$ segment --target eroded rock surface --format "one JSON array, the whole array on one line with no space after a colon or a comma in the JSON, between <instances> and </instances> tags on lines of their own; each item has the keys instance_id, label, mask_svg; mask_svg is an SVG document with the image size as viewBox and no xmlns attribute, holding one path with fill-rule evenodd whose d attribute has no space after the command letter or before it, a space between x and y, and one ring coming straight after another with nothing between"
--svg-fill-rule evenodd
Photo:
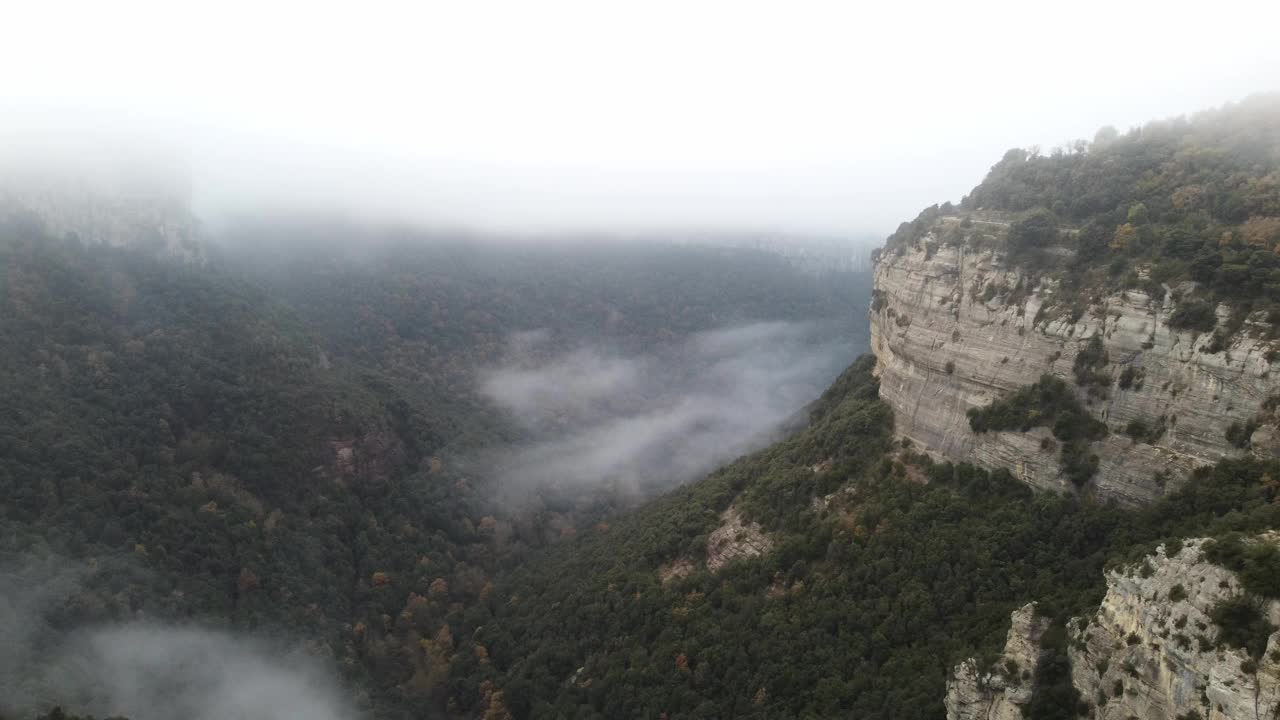
<instances>
[{"instance_id":1,"label":"eroded rock surface","mask_svg":"<svg viewBox=\"0 0 1280 720\"><path fill-rule=\"evenodd\" d=\"M1077 354L1095 334L1102 339L1110 361L1100 370L1113 379L1106 398L1092 400L1088 408L1111 428L1110 436L1092 445L1101 462L1091 492L1132 505L1144 504L1177 487L1193 468L1247 452L1228 442L1225 431L1233 422L1246 426L1269 413L1264 402L1278 390L1267 356L1272 343L1238 332L1224 350L1209 353L1212 335L1171 329L1166 322L1175 305L1170 292L1160 301L1134 290L1098 299L1078 318L1042 312L1062 290L1051 272L1038 277L1009 264L1001 251L940 243L944 230L961 219L949 216L918 246L887 251L877 264L871 328L881 395L895 410L897 433L936 457L1009 470L1023 482L1041 490L1071 490L1071 484L1061 472L1055 446L1041 442L1052 434L1043 426L1028 432L972 432L965 412L988 405L1049 373L1074 384L1073 363ZM1132 419L1166 427L1161 437L1150 442L1136 442L1122 432ZM1280 447L1276 433L1264 423L1253 436L1254 452L1270 454ZM1002 232L1002 222L971 220L972 232Z\"/></svg>"},{"instance_id":2,"label":"eroded rock surface","mask_svg":"<svg viewBox=\"0 0 1280 720\"><path fill-rule=\"evenodd\" d=\"M1280 711L1280 632L1271 634L1264 657L1252 666L1245 650L1218 646L1218 629L1209 616L1215 604L1243 592L1236 574L1202 559L1202 540L1193 540L1169 556L1162 549L1148 558L1146 568L1108 574L1108 591L1095 617L1073 623L1070 655L1073 681L1085 700L1095 705L1093 717L1106 720L1174 718L1194 713L1208 720L1273 720ZM1280 602L1269 602L1266 608L1273 626L1280 621Z\"/></svg>"},{"instance_id":3,"label":"eroded rock surface","mask_svg":"<svg viewBox=\"0 0 1280 720\"><path fill-rule=\"evenodd\" d=\"M1023 716L1022 709L1032 698L1035 673L1041 657L1040 639L1048 625L1047 619L1037 617L1035 603L1030 603L1015 611L1011 617L1011 624L1003 654L996 666L986 673L981 672L975 660L969 659L957 666L948 682L945 703L948 720L1020 720Z\"/></svg>"},{"instance_id":4,"label":"eroded rock surface","mask_svg":"<svg viewBox=\"0 0 1280 720\"><path fill-rule=\"evenodd\" d=\"M1107 573L1108 591L1094 616L1072 619L1068 625L1068 651L1072 681L1095 720L1172 720L1176 718L1199 718L1203 720L1277 720L1280 716L1280 630L1270 633L1261 659L1250 659L1246 651L1221 643L1211 613L1217 604L1245 593L1236 574L1203 559L1203 539L1195 539L1168 553L1164 546L1138 566ZM956 666L948 682L945 703L948 720L1010 720L1021 717L1021 709L1034 694L1034 662L1040 657L1039 642L1045 628L1029 604L1014 613L1003 658L989 673L981 674L972 658ZM1280 626L1280 601L1258 601L1272 628ZM1266 534L1253 542L1279 542L1280 535Z\"/></svg>"},{"instance_id":5,"label":"eroded rock surface","mask_svg":"<svg viewBox=\"0 0 1280 720\"><path fill-rule=\"evenodd\" d=\"M736 507L731 506L721 514L722 523L708 538L706 561L707 570L714 572L733 560L761 555L772 549L772 543L762 530L759 524L754 522L745 522Z\"/></svg>"}]
</instances>

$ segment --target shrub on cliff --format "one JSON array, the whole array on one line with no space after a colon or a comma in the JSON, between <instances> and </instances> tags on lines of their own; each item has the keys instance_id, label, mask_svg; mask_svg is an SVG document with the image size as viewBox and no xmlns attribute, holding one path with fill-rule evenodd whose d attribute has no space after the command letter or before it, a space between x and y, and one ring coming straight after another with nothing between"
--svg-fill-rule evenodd
<instances>
[{"instance_id":1,"label":"shrub on cliff","mask_svg":"<svg viewBox=\"0 0 1280 720\"><path fill-rule=\"evenodd\" d=\"M1048 209L1038 208L1010 225L1007 238L1007 245L1010 255L1021 257L1032 251L1044 249L1056 241L1059 236L1057 219Z\"/></svg>"},{"instance_id":2,"label":"shrub on cliff","mask_svg":"<svg viewBox=\"0 0 1280 720\"><path fill-rule=\"evenodd\" d=\"M1181 302L1169 316L1168 324L1172 328L1200 332L1210 332L1217 326L1216 303L1201 301L1189 300Z\"/></svg>"},{"instance_id":3,"label":"shrub on cliff","mask_svg":"<svg viewBox=\"0 0 1280 720\"><path fill-rule=\"evenodd\" d=\"M1206 558L1211 562L1236 572L1247 591L1263 597L1280 599L1280 548L1269 542L1245 543L1240 533L1231 533L1204 545L1203 549Z\"/></svg>"},{"instance_id":4,"label":"shrub on cliff","mask_svg":"<svg viewBox=\"0 0 1280 720\"><path fill-rule=\"evenodd\" d=\"M1099 335L1095 334L1077 354L1073 364L1073 372L1077 384L1088 389L1091 397L1105 395L1105 389L1111 385L1112 380L1109 374L1105 372L1105 368L1109 361L1109 356Z\"/></svg>"},{"instance_id":5,"label":"shrub on cliff","mask_svg":"<svg viewBox=\"0 0 1280 720\"><path fill-rule=\"evenodd\" d=\"M1092 416L1075 395L1075 391L1062 379L1045 374L1037 383L1021 388L1011 395L984 408L975 408L968 411L970 426L976 433L1015 430L1025 432L1036 426L1050 427L1055 438L1061 442L1060 469L1076 485L1083 485L1097 472L1099 457L1090 451L1088 444L1109 434L1106 425Z\"/></svg>"},{"instance_id":6,"label":"shrub on cliff","mask_svg":"<svg viewBox=\"0 0 1280 720\"><path fill-rule=\"evenodd\" d=\"M1219 602L1210 610L1210 617L1218 627L1218 645L1244 649L1252 659L1260 659L1265 651L1268 638L1275 630L1266 617L1258 601L1246 595L1237 595Z\"/></svg>"}]
</instances>

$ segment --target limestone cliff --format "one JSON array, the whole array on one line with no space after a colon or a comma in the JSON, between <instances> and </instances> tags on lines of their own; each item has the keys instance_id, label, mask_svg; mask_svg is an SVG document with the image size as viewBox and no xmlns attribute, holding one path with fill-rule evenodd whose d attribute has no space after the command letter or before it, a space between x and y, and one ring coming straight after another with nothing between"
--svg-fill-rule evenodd
<instances>
[{"instance_id":1,"label":"limestone cliff","mask_svg":"<svg viewBox=\"0 0 1280 720\"><path fill-rule=\"evenodd\" d=\"M1227 440L1226 430L1234 422L1255 432L1254 451L1268 454L1275 449L1274 432L1264 421L1266 400L1279 388L1270 373L1271 342L1246 332L1237 333L1226 347L1215 348L1213 334L1178 331L1168 325L1176 287L1159 300L1135 289L1093 298L1080 314L1056 312L1061 279L1051 271L1032 272L1009 261L998 241L1007 228L1009 218L985 212L940 217L918 243L887 249L877 264L870 330L883 399L895 409L897 433L936 457L1009 470L1020 480L1040 490L1072 490L1072 484L1062 475L1049 428L976 434L969 427L966 411L986 406L1049 373L1071 381L1074 359L1095 334L1102 340L1108 360L1099 371L1114 380L1104 397L1090 398L1080 389L1091 413L1110 427L1111 435L1093 444L1100 468L1087 491L1131 505L1143 504L1177 487L1193 468L1244 453ZM1123 431L1135 419L1159 430L1160 436L1137 442ZM1049 251L1067 257L1072 251L1064 246Z\"/></svg>"},{"instance_id":2,"label":"limestone cliff","mask_svg":"<svg viewBox=\"0 0 1280 720\"><path fill-rule=\"evenodd\" d=\"M1204 561L1201 550L1203 540L1195 540L1168 554L1163 547L1139 569L1109 573L1107 593L1095 617L1073 621L1070 655L1073 682L1085 701L1094 704L1093 717L1106 720L1200 717L1210 720L1273 720L1280 711L1280 632L1272 633L1266 641L1266 650L1257 662L1251 662L1245 650L1226 647L1216 641L1219 632L1209 615L1216 604L1243 592L1234 572ZM1280 622L1280 602L1272 601L1264 606L1272 627Z\"/></svg>"},{"instance_id":3,"label":"limestone cliff","mask_svg":"<svg viewBox=\"0 0 1280 720\"><path fill-rule=\"evenodd\" d=\"M144 181L116 168L112 171L86 172L82 175L70 170L33 172L17 172L0 177L0 213L7 215L19 214L36 220L54 239L74 238L85 244L139 249L182 262L199 263L205 260L205 248L198 240L197 224L181 180L168 176L150 176Z\"/></svg>"},{"instance_id":4,"label":"limestone cliff","mask_svg":"<svg viewBox=\"0 0 1280 720\"><path fill-rule=\"evenodd\" d=\"M947 685L945 704L948 720L1019 720L1023 717L1022 708L1031 700L1034 688L1033 681L1040 658L1040 639L1047 627L1047 620L1037 617L1035 604L1031 603L1014 612L1004 650L996 666L987 672L980 671L975 660L969 659L957 666Z\"/></svg>"},{"instance_id":5,"label":"limestone cliff","mask_svg":"<svg viewBox=\"0 0 1280 720\"><path fill-rule=\"evenodd\" d=\"M1140 566L1108 573L1108 590L1094 617L1073 619L1068 626L1071 680L1089 711L1088 717L1104 720L1199 718L1206 720L1274 720L1280 716L1280 632L1270 633L1261 659L1251 660L1246 651L1219 642L1220 629L1210 617L1215 606L1244 592L1236 574L1203 559L1203 540L1191 540L1170 553L1163 546ZM1036 626L1029 605L1014 613L1002 663L1008 663L980 677L973 659L957 664L948 683L945 701L948 720L1017 718L1035 690L1029 674L1018 672L1018 668L1035 667L1043 626ZM1280 623L1280 601L1263 602L1263 613L1273 629ZM1276 542L1274 534L1255 541Z\"/></svg>"}]
</instances>

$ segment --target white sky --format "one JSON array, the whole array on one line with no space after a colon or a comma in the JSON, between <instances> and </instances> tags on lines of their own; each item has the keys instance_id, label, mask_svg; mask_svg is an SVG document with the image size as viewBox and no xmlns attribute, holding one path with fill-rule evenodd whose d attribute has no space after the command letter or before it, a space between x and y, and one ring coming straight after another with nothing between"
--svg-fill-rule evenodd
<instances>
[{"instance_id":1,"label":"white sky","mask_svg":"<svg viewBox=\"0 0 1280 720\"><path fill-rule=\"evenodd\" d=\"M0 124L9 131L39 129L64 144L108 132L175 149L191 161L197 202L208 213L268 206L319 207L502 230L632 230L682 227L827 232L888 231L930 203L959 199L1009 147L1039 144L1047 149L1111 123L1119 128L1240 99L1253 92L1280 89L1280 2L1221 0L1214 2L916 2L584 1L358 3L290 2L0 2Z\"/></svg>"}]
</instances>

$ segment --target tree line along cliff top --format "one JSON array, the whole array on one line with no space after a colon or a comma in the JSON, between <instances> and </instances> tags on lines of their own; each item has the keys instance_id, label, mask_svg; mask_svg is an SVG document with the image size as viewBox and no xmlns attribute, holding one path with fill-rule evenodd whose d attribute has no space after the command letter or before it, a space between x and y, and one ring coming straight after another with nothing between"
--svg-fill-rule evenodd
<instances>
[{"instance_id":1,"label":"tree line along cliff top","mask_svg":"<svg viewBox=\"0 0 1280 720\"><path fill-rule=\"evenodd\" d=\"M1033 274L1049 274L1090 292L1094 298L1132 288L1162 300L1171 288L1186 307L1175 324L1203 332L1215 328L1214 303L1226 303L1231 309L1232 333L1250 316L1273 327L1280 319L1280 160L1280 94L1268 94L1195 115L1147 124L1120 135L1112 127L1100 130L1092 142L1080 141L1047 154L1019 149L1009 150L981 183L958 203L931 206L889 236L881 258L916 248L930 252L945 244L1002 250L1011 263Z\"/></svg>"}]
</instances>

